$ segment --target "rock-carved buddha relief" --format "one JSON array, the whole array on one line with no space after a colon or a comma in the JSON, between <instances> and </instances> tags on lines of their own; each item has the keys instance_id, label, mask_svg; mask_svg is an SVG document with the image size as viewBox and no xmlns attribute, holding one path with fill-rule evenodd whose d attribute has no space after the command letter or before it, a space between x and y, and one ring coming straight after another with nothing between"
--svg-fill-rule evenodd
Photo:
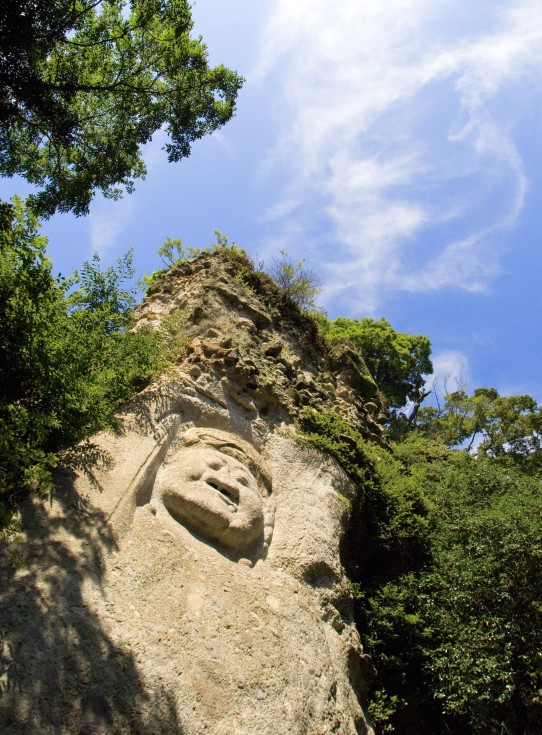
<instances>
[{"instance_id":1,"label":"rock-carved buddha relief","mask_svg":"<svg viewBox=\"0 0 542 735\"><path fill-rule=\"evenodd\" d=\"M274 508L271 492L271 480L261 458L250 445L232 434L220 430L191 428L186 432L158 472L151 501L154 507L163 508L172 518L198 537L232 557L265 558L272 537Z\"/></svg>"}]
</instances>

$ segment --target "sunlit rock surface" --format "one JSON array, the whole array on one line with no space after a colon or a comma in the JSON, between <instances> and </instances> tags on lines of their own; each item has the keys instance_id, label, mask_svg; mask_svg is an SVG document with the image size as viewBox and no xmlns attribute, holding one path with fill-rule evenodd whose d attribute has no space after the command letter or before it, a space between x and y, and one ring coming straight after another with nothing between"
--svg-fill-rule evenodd
<instances>
[{"instance_id":1,"label":"sunlit rock surface","mask_svg":"<svg viewBox=\"0 0 542 735\"><path fill-rule=\"evenodd\" d=\"M161 281L137 312L137 324L159 327L167 316L184 335L176 364L118 415L118 431L100 434L67 454L52 504L29 502L21 512L25 539L16 552L21 563L13 565L13 548L3 553L0 625L2 644L0 731L9 735L128 733L147 735L350 735L373 732L364 711L364 695L374 668L363 652L352 618L350 592L339 554L353 490L349 480L333 460L301 444L295 433L295 419L304 406L337 411L375 441L382 441L377 390L358 357L347 350L326 351L307 321L280 300L269 284L240 273L235 257L206 255L180 267Z\"/></svg>"}]
</instances>

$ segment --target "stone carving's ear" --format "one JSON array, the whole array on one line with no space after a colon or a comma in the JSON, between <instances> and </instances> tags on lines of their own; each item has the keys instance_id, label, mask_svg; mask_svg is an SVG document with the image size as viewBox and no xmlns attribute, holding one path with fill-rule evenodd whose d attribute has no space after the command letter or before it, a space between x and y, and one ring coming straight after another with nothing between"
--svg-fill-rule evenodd
<instances>
[{"instance_id":1,"label":"stone carving's ear","mask_svg":"<svg viewBox=\"0 0 542 735\"><path fill-rule=\"evenodd\" d=\"M263 547L262 548L262 558L265 559L267 555L272 538L274 529L274 525L276 505L275 499L270 495L265 503L264 518Z\"/></svg>"}]
</instances>

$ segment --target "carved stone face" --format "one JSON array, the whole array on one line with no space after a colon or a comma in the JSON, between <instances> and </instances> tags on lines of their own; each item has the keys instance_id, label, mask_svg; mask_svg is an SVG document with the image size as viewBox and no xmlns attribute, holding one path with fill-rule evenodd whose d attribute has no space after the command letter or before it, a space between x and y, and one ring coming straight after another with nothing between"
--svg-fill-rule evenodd
<instances>
[{"instance_id":1,"label":"carved stone face","mask_svg":"<svg viewBox=\"0 0 542 735\"><path fill-rule=\"evenodd\" d=\"M217 542L232 550L243 550L262 536L264 520L263 500L257 480L247 466L240 461L213 448L203 445L181 449L161 471L160 486L163 504L173 517L201 536Z\"/></svg>"}]
</instances>

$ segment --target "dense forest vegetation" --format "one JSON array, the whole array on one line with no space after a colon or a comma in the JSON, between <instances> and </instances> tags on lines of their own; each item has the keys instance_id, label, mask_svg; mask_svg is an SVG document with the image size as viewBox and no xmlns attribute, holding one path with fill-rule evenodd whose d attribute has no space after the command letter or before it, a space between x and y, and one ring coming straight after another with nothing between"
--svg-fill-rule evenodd
<instances>
[{"instance_id":1,"label":"dense forest vegetation","mask_svg":"<svg viewBox=\"0 0 542 735\"><path fill-rule=\"evenodd\" d=\"M420 409L421 417L401 440L392 442L390 451L369 445L337 416L306 412L301 428L311 442L334 455L358 485L359 492L345 549L345 562L355 590L357 621L362 638L378 669L370 706L380 733L518 733L535 735L542 728L542 672L540 651L542 568L542 535L541 476L537 452L517 450L539 440L535 433L519 439L516 427L524 419L539 418L539 411L526 396L501 398L493 391L481 391L470 397L463 390L447 396L445 406L434 421L427 421L434 409ZM457 422L471 422L472 414L455 414L456 403L473 405L480 393L494 396L484 420L483 438L476 452L449 447L447 430ZM491 432L497 435L496 450L491 447ZM516 408L529 401L531 409ZM506 408L502 414L495 402Z\"/></svg>"},{"instance_id":2,"label":"dense forest vegetation","mask_svg":"<svg viewBox=\"0 0 542 735\"><path fill-rule=\"evenodd\" d=\"M431 367L429 338L397 332L385 319L329 319L313 310L319 287L311 273L282 254L269 269L287 300L312 314L325 341L347 340L360 352L377 383L387 409L388 449L370 444L338 416L305 409L298 428L307 441L336 457L359 488L343 553L356 601L357 620L364 643L378 670L370 704L378 732L405 735L473 734L536 735L542 731L542 546L541 461L542 411L531 396L501 396L493 388L468 389L459 385L427 400ZM0 211L0 534L14 534L17 505L27 493L47 494L53 489L52 474L62 450L108 424L115 410L148 383L167 363L178 329L129 331L136 292L128 285L134 273L130 252L114 267L102 268L97 256L67 278L54 277L37 218L61 210L84 215L95 190L117 197L119 185L129 189L144 170L139 148L162 125L169 126L168 156L172 161L189 154L190 142L225 123L232 116L241 78L223 67L208 69L204 44L190 39L191 22L188 3L136 0L129 15L123 14L124 2L34 2L5 3L0 10L0 172L5 175L21 174L38 187L28 201L2 202ZM183 251L180 241L168 240L161 250L167 265L199 253ZM219 235L216 248L229 249L227 241Z\"/></svg>"}]
</instances>

